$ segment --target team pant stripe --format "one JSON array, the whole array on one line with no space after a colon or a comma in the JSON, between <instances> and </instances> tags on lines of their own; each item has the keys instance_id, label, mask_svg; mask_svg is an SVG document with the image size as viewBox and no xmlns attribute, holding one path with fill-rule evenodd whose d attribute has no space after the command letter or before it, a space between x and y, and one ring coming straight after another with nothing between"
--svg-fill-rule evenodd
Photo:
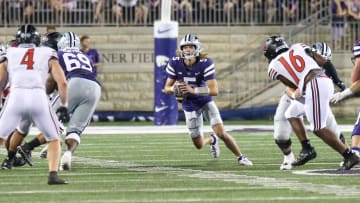
<instances>
[{"instance_id":1,"label":"team pant stripe","mask_svg":"<svg viewBox=\"0 0 360 203\"><path fill-rule=\"evenodd\" d=\"M321 128L321 119L320 114L321 110L320 107L319 90L318 86L317 79L315 79L311 81L313 105L313 117L314 127L314 131L322 129Z\"/></svg>"}]
</instances>

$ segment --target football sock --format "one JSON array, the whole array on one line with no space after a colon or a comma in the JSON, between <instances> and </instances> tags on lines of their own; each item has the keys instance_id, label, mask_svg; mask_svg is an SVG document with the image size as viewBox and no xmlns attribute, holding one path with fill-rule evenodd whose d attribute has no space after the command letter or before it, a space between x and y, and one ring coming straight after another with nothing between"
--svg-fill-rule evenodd
<instances>
[{"instance_id":1,"label":"football sock","mask_svg":"<svg viewBox=\"0 0 360 203\"><path fill-rule=\"evenodd\" d=\"M345 159L349 158L352 154L351 150L348 149L348 147L345 151L345 152L342 153L342 155Z\"/></svg>"},{"instance_id":2,"label":"football sock","mask_svg":"<svg viewBox=\"0 0 360 203\"><path fill-rule=\"evenodd\" d=\"M32 150L36 147L40 146L41 145L40 141L36 138L35 138L29 142L24 144L24 145L27 149Z\"/></svg>"},{"instance_id":3,"label":"football sock","mask_svg":"<svg viewBox=\"0 0 360 203\"><path fill-rule=\"evenodd\" d=\"M301 141L302 148L305 149L311 149L312 147L310 142L311 141L307 139L303 141Z\"/></svg>"},{"instance_id":4,"label":"football sock","mask_svg":"<svg viewBox=\"0 0 360 203\"><path fill-rule=\"evenodd\" d=\"M9 160L14 159L15 155L16 155L16 151L8 151L8 156Z\"/></svg>"}]
</instances>

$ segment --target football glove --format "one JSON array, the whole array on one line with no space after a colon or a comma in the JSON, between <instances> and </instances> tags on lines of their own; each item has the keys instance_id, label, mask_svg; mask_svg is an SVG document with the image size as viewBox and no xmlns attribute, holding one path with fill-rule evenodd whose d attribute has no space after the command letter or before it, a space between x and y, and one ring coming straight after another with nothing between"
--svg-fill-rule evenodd
<instances>
[{"instance_id":1,"label":"football glove","mask_svg":"<svg viewBox=\"0 0 360 203\"><path fill-rule=\"evenodd\" d=\"M60 122L61 121L63 123L68 122L70 119L68 112L68 111L67 107L63 106L61 106L56 110L56 114Z\"/></svg>"},{"instance_id":2,"label":"football glove","mask_svg":"<svg viewBox=\"0 0 360 203\"><path fill-rule=\"evenodd\" d=\"M343 91L341 92L338 92L334 94L333 95L330 100L330 102L335 104L339 102L352 95L353 94L351 90L348 88Z\"/></svg>"}]
</instances>

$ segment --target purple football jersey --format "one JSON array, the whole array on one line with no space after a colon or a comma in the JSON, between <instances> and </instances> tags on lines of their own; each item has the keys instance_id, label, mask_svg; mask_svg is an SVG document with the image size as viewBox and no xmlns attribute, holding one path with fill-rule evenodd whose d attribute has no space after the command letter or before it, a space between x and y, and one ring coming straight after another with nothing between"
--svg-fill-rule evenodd
<instances>
[{"instance_id":1,"label":"purple football jersey","mask_svg":"<svg viewBox=\"0 0 360 203\"><path fill-rule=\"evenodd\" d=\"M183 81L192 87L201 87L206 86L206 81L209 80L215 79L215 70L213 62L210 58L200 59L195 63L191 66L186 66L183 59L179 57L173 57L169 62L166 68L167 73L169 78L179 81ZM182 103L184 111L195 111L199 109L204 105L209 102L213 100L211 96L201 96L190 94Z\"/></svg>"},{"instance_id":2,"label":"purple football jersey","mask_svg":"<svg viewBox=\"0 0 360 203\"><path fill-rule=\"evenodd\" d=\"M88 56L83 53L79 51L63 52L65 51L58 51L58 54L59 62L64 71L66 78L69 79L73 77L83 78L88 79L94 81L98 83L96 79L96 68L94 67L92 62Z\"/></svg>"}]
</instances>

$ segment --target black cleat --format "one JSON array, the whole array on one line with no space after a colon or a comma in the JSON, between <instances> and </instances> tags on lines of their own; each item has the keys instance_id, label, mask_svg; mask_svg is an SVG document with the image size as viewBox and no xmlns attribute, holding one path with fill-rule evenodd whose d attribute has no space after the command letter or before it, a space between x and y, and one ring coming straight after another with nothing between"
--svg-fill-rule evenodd
<instances>
[{"instance_id":1,"label":"black cleat","mask_svg":"<svg viewBox=\"0 0 360 203\"><path fill-rule=\"evenodd\" d=\"M26 163L26 161L21 157L15 157L14 160L13 166L16 167L20 167L25 165Z\"/></svg>"},{"instance_id":2,"label":"black cleat","mask_svg":"<svg viewBox=\"0 0 360 203\"><path fill-rule=\"evenodd\" d=\"M7 158L2 162L1 167L3 170L11 170L13 167L14 163L14 159L11 159L11 160Z\"/></svg>"},{"instance_id":3,"label":"black cleat","mask_svg":"<svg viewBox=\"0 0 360 203\"><path fill-rule=\"evenodd\" d=\"M351 168L359 163L360 163L360 157L358 156L354 153L352 153L351 156L346 159L345 158L343 165L337 170L342 170L340 171L346 170L350 170Z\"/></svg>"},{"instance_id":4,"label":"black cleat","mask_svg":"<svg viewBox=\"0 0 360 203\"><path fill-rule=\"evenodd\" d=\"M299 166L303 165L309 161L316 158L317 155L315 149L313 148L309 148L311 149L302 149L299 156L292 164L294 166Z\"/></svg>"},{"instance_id":5,"label":"black cleat","mask_svg":"<svg viewBox=\"0 0 360 203\"><path fill-rule=\"evenodd\" d=\"M68 184L68 182L59 178L57 175L58 174L50 174L48 178L48 185L55 185Z\"/></svg>"},{"instance_id":6,"label":"black cleat","mask_svg":"<svg viewBox=\"0 0 360 203\"><path fill-rule=\"evenodd\" d=\"M32 159L31 150L30 150L25 147L23 146L25 145L20 145L22 146L18 146L17 149L18 152L22 157L25 161L27 163L31 166L32 166Z\"/></svg>"}]
</instances>

